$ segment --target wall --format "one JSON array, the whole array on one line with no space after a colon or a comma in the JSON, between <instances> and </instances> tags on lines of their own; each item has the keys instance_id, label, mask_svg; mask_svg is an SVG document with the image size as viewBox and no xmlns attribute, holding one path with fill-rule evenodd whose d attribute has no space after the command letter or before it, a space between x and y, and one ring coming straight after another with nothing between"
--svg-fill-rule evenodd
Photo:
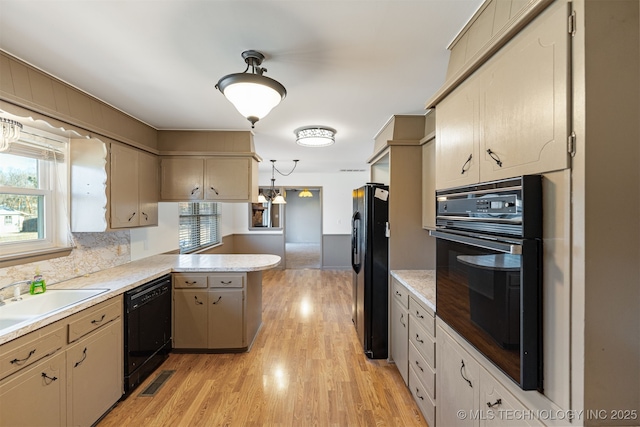
<instances>
[{"instance_id":1,"label":"wall","mask_svg":"<svg viewBox=\"0 0 640 427\"><path fill-rule=\"evenodd\" d=\"M312 188L313 198L302 198L298 197L299 191L287 190L287 196L285 228L285 239L286 243L320 243L322 231L321 228L321 192Z\"/></svg>"}]
</instances>

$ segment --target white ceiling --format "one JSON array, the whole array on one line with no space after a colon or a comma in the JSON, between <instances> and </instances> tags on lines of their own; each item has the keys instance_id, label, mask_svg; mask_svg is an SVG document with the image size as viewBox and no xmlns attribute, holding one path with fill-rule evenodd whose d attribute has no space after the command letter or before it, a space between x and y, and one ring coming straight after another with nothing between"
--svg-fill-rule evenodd
<instances>
[{"instance_id":1,"label":"white ceiling","mask_svg":"<svg viewBox=\"0 0 640 427\"><path fill-rule=\"evenodd\" d=\"M349 0L343 1L321 0L259 1L227 0L191 1L171 0L122 1L110 0L0 0L0 48L98 98L158 129L216 129L250 130L250 125L214 86L222 76L243 71L246 66L240 52L251 48L265 54L266 75L284 84L288 94L281 104L254 127L256 152L265 160L277 159L285 170L292 159L300 159L297 172L333 172L343 169L367 169L366 159L373 153L373 137L393 114L423 114L425 101L443 84L448 58L446 47L481 4L483 0ZM327 148L304 148L296 145L293 130L303 125L325 125L337 129L336 144ZM270 170L270 162L264 160L259 168L263 171Z\"/></svg>"}]
</instances>

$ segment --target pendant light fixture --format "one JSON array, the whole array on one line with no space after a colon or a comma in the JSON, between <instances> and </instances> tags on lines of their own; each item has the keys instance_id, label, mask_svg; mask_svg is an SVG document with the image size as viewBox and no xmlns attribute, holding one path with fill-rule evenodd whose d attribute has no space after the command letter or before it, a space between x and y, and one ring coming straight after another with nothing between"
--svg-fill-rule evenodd
<instances>
[{"instance_id":1,"label":"pendant light fixture","mask_svg":"<svg viewBox=\"0 0 640 427\"><path fill-rule=\"evenodd\" d=\"M283 176L287 176L291 174L295 169L299 160L293 160L294 165L290 172L286 173L283 173L276 168L275 165L276 160L270 160L272 164L272 171L271 184L270 188L267 193L260 192L258 196L258 202L263 203L270 202L274 204L286 204L285 198L280 192L275 190L275 172L277 172Z\"/></svg>"},{"instance_id":2,"label":"pendant light fixture","mask_svg":"<svg viewBox=\"0 0 640 427\"><path fill-rule=\"evenodd\" d=\"M296 136L296 143L302 146L311 147L324 147L329 146L335 143L335 134L338 132L334 129L326 126L306 126L296 129L294 132Z\"/></svg>"},{"instance_id":3,"label":"pendant light fixture","mask_svg":"<svg viewBox=\"0 0 640 427\"><path fill-rule=\"evenodd\" d=\"M260 66L265 58L263 54L254 50L247 50L241 54L247 65L245 72L230 74L222 77L215 86L236 108L239 112L251 122L253 129L256 122L264 117L286 97L286 89L279 82L263 75L267 70ZM251 73L248 72L251 67Z\"/></svg>"},{"instance_id":4,"label":"pendant light fixture","mask_svg":"<svg viewBox=\"0 0 640 427\"><path fill-rule=\"evenodd\" d=\"M23 125L17 121L8 119L6 118L0 117L0 123L2 132L0 142L0 152L5 151L9 149L10 144L16 141L20 138L21 132Z\"/></svg>"},{"instance_id":5,"label":"pendant light fixture","mask_svg":"<svg viewBox=\"0 0 640 427\"><path fill-rule=\"evenodd\" d=\"M306 188L299 193L299 197L302 198L311 198L313 197L313 193Z\"/></svg>"}]
</instances>

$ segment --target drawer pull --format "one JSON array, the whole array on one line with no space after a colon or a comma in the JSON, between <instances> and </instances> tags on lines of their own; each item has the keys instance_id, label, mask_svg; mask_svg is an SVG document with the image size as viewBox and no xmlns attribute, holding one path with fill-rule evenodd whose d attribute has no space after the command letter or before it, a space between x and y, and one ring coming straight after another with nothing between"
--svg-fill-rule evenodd
<instances>
[{"instance_id":1,"label":"drawer pull","mask_svg":"<svg viewBox=\"0 0 640 427\"><path fill-rule=\"evenodd\" d=\"M194 296L196 306L197 305L201 305L204 303L201 301L199 301L197 296Z\"/></svg>"},{"instance_id":2,"label":"drawer pull","mask_svg":"<svg viewBox=\"0 0 640 427\"><path fill-rule=\"evenodd\" d=\"M183 282L187 285L194 285L198 283L197 281L190 281L186 280Z\"/></svg>"},{"instance_id":3,"label":"drawer pull","mask_svg":"<svg viewBox=\"0 0 640 427\"><path fill-rule=\"evenodd\" d=\"M424 316L419 313L421 312L417 311L416 312L416 317L421 318L419 319L424 319Z\"/></svg>"},{"instance_id":4,"label":"drawer pull","mask_svg":"<svg viewBox=\"0 0 640 427\"><path fill-rule=\"evenodd\" d=\"M95 319L90 322L93 324L98 324L102 322L105 318L106 315L104 313L99 320L95 320Z\"/></svg>"},{"instance_id":5,"label":"drawer pull","mask_svg":"<svg viewBox=\"0 0 640 427\"><path fill-rule=\"evenodd\" d=\"M50 377L44 372L42 372L41 375L45 380L46 383L46 380L49 380L48 384L50 384L52 382L57 380L58 378L54 376L55 377Z\"/></svg>"},{"instance_id":6,"label":"drawer pull","mask_svg":"<svg viewBox=\"0 0 640 427\"><path fill-rule=\"evenodd\" d=\"M404 320L404 314L401 314L400 318L400 322L402 325L402 326L406 328L406 323L402 320Z\"/></svg>"},{"instance_id":7,"label":"drawer pull","mask_svg":"<svg viewBox=\"0 0 640 427\"><path fill-rule=\"evenodd\" d=\"M420 391L417 387L415 390L416 390L416 395L419 399L424 400L424 397L420 395Z\"/></svg>"},{"instance_id":8,"label":"drawer pull","mask_svg":"<svg viewBox=\"0 0 640 427\"><path fill-rule=\"evenodd\" d=\"M212 303L214 304L218 304L220 301L222 297L223 296L219 296L217 300Z\"/></svg>"},{"instance_id":9,"label":"drawer pull","mask_svg":"<svg viewBox=\"0 0 640 427\"><path fill-rule=\"evenodd\" d=\"M399 292L396 290L395 292L396 296L402 297L403 295Z\"/></svg>"},{"instance_id":10,"label":"drawer pull","mask_svg":"<svg viewBox=\"0 0 640 427\"><path fill-rule=\"evenodd\" d=\"M494 407L495 406L501 405L501 398L500 398L496 400L497 401L493 403L487 402L487 406L490 408Z\"/></svg>"},{"instance_id":11,"label":"drawer pull","mask_svg":"<svg viewBox=\"0 0 640 427\"><path fill-rule=\"evenodd\" d=\"M416 341L422 344L424 344L424 341L420 339L419 334L416 334Z\"/></svg>"},{"instance_id":12,"label":"drawer pull","mask_svg":"<svg viewBox=\"0 0 640 427\"><path fill-rule=\"evenodd\" d=\"M21 359L17 359L17 358L10 361L11 364L20 364L27 361L36 351L36 349L34 349L29 352L29 353L26 358Z\"/></svg>"},{"instance_id":13,"label":"drawer pull","mask_svg":"<svg viewBox=\"0 0 640 427\"><path fill-rule=\"evenodd\" d=\"M75 362L74 367L74 368L79 366L79 365L83 363L87 356L87 348L85 347L83 351L83 355L81 360L77 362Z\"/></svg>"},{"instance_id":14,"label":"drawer pull","mask_svg":"<svg viewBox=\"0 0 640 427\"><path fill-rule=\"evenodd\" d=\"M221 280L220 283L224 285L228 285L233 283L232 282L231 280L229 281L225 281Z\"/></svg>"},{"instance_id":15,"label":"drawer pull","mask_svg":"<svg viewBox=\"0 0 640 427\"><path fill-rule=\"evenodd\" d=\"M465 376L463 370L464 372L465 365L464 360L461 360L461 364L460 373L463 379L468 383L471 388L473 388L472 382Z\"/></svg>"},{"instance_id":16,"label":"drawer pull","mask_svg":"<svg viewBox=\"0 0 640 427\"><path fill-rule=\"evenodd\" d=\"M424 372L424 370L420 365L418 361L416 359L415 363L418 368L423 372Z\"/></svg>"}]
</instances>

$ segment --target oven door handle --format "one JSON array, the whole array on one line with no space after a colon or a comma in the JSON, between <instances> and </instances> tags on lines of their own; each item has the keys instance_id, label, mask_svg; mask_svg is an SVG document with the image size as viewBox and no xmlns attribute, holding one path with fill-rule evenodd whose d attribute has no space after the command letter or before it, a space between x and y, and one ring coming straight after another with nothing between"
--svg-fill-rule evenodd
<instances>
[{"instance_id":1,"label":"oven door handle","mask_svg":"<svg viewBox=\"0 0 640 427\"><path fill-rule=\"evenodd\" d=\"M522 253L522 246L518 244L500 242L462 235L449 233L435 230L430 230L429 234L434 237L441 239L473 246L505 253L518 255Z\"/></svg>"}]
</instances>

